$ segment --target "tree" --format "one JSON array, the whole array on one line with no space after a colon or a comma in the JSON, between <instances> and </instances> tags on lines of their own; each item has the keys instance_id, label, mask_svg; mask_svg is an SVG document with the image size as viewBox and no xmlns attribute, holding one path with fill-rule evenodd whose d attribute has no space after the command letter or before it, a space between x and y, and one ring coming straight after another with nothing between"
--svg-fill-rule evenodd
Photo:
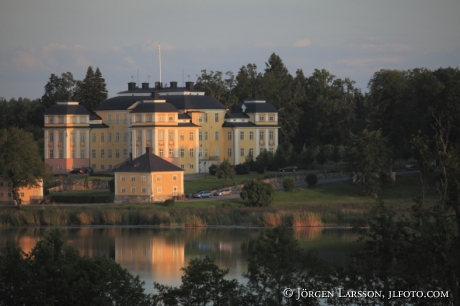
<instances>
[{"instance_id":1,"label":"tree","mask_svg":"<svg viewBox=\"0 0 460 306\"><path fill-rule=\"evenodd\" d=\"M256 64L247 64L246 66L242 66L239 71L235 79L236 81L236 85L233 89L233 94L238 98L238 103L242 103L246 100L252 97L252 94L260 92L260 86L261 82L262 74L257 72L257 68Z\"/></svg>"},{"instance_id":2,"label":"tree","mask_svg":"<svg viewBox=\"0 0 460 306\"><path fill-rule=\"evenodd\" d=\"M143 284L138 277L134 277L112 259L97 257L93 258L81 257L76 249L70 246L66 246L62 240L60 230L54 230L37 243L33 250L26 255L21 249L9 244L0 251L0 305L53 305L57 304L74 305L149 305L149 296L144 293Z\"/></svg>"},{"instance_id":3,"label":"tree","mask_svg":"<svg viewBox=\"0 0 460 306\"><path fill-rule=\"evenodd\" d=\"M248 206L257 206L261 207L270 205L274 199L274 195L275 191L273 187L270 183L266 183L260 180L254 179L246 182L239 196L246 202Z\"/></svg>"},{"instance_id":4,"label":"tree","mask_svg":"<svg viewBox=\"0 0 460 306\"><path fill-rule=\"evenodd\" d=\"M226 180L228 178L233 178L234 176L234 169L232 168L230 163L228 159L224 159L224 161L218 166L217 170L216 175L218 179L222 179Z\"/></svg>"},{"instance_id":5,"label":"tree","mask_svg":"<svg viewBox=\"0 0 460 306\"><path fill-rule=\"evenodd\" d=\"M318 178L316 174L314 173L308 173L306 176L306 181L308 185L308 186L312 186L316 185L317 181L318 183Z\"/></svg>"},{"instance_id":6,"label":"tree","mask_svg":"<svg viewBox=\"0 0 460 306\"><path fill-rule=\"evenodd\" d=\"M292 192L295 188L295 181L293 177L287 176L288 177L284 177L282 182L283 188L284 188L286 192Z\"/></svg>"},{"instance_id":7,"label":"tree","mask_svg":"<svg viewBox=\"0 0 460 306\"><path fill-rule=\"evenodd\" d=\"M219 71L214 72L214 71L207 72L206 70L201 71L201 76L198 76L195 86L195 89L199 90L203 90L205 94L210 96L221 102L229 108L233 105L237 104L237 98L231 94L232 90L235 85L235 78L233 72L229 71L224 74L229 78L223 80L223 73Z\"/></svg>"},{"instance_id":8,"label":"tree","mask_svg":"<svg viewBox=\"0 0 460 306\"><path fill-rule=\"evenodd\" d=\"M81 105L85 106L88 110L93 111L101 103L107 98L107 91L105 81L98 67L94 73L92 66L89 66L85 77L83 81L79 81L76 89L75 98Z\"/></svg>"},{"instance_id":9,"label":"tree","mask_svg":"<svg viewBox=\"0 0 460 306\"><path fill-rule=\"evenodd\" d=\"M75 93L75 87L76 83L71 72L65 72L67 73L62 73L60 77L52 73L48 82L45 86L45 92L41 99L43 106L43 111L53 105L60 101L66 101L69 93L72 95Z\"/></svg>"},{"instance_id":10,"label":"tree","mask_svg":"<svg viewBox=\"0 0 460 306\"><path fill-rule=\"evenodd\" d=\"M154 283L154 287L158 292L152 299L154 305L178 305L182 306L209 305L214 305L218 306L227 305L237 305L238 293L238 284L237 280L227 280L223 278L228 274L229 269L220 269L207 255L204 259L191 259L187 267L180 269L185 273L182 277L182 283L180 287L173 287L162 285L158 283Z\"/></svg>"},{"instance_id":11,"label":"tree","mask_svg":"<svg viewBox=\"0 0 460 306\"><path fill-rule=\"evenodd\" d=\"M358 179L364 186L364 193L377 197L380 192L383 184L388 178L388 174L390 170L390 162L391 152L387 144L387 139L382 136L381 130L373 131L364 130L361 135L352 137L349 142L349 147L347 159L350 167L350 170L354 172Z\"/></svg>"},{"instance_id":12,"label":"tree","mask_svg":"<svg viewBox=\"0 0 460 306\"><path fill-rule=\"evenodd\" d=\"M11 184L14 201L20 206L21 200L19 196L19 189L25 187L34 187L39 186L40 181L47 179L50 172L48 167L41 158L38 147L31 134L14 127L13 128L0 130L0 177L4 178Z\"/></svg>"}]
</instances>

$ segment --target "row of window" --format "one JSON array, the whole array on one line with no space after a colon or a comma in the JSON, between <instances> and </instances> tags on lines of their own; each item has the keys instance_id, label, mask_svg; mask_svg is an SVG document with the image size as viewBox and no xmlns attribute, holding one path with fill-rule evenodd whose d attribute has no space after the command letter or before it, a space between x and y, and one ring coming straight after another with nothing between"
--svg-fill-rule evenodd
<instances>
[{"instance_id":1,"label":"row of window","mask_svg":"<svg viewBox=\"0 0 460 306\"><path fill-rule=\"evenodd\" d=\"M136 122L153 122L153 118L155 118L150 114L143 115L141 114L136 114L138 115L133 115L132 120L134 120ZM165 122L165 116L160 116L162 115L158 116L158 122ZM168 122L174 122L175 116L167 116Z\"/></svg>"},{"instance_id":2,"label":"row of window","mask_svg":"<svg viewBox=\"0 0 460 306\"><path fill-rule=\"evenodd\" d=\"M124 124L128 123L127 122L128 116L125 112L125 114L123 114L123 119L124 120L120 121L120 116L119 114L115 114L114 118L114 122L112 122L112 114L108 114L107 117L107 123L113 123L118 124L122 122Z\"/></svg>"},{"instance_id":3,"label":"row of window","mask_svg":"<svg viewBox=\"0 0 460 306\"><path fill-rule=\"evenodd\" d=\"M146 182L147 176L143 175L144 176L140 176L141 182ZM159 182L162 181L162 177L161 175L157 175L155 180ZM122 175L121 177L120 175L120 181L124 182L126 181L126 177ZM130 179L131 182L136 182L136 176L131 176ZM177 181L177 175L173 175L172 178L173 181Z\"/></svg>"},{"instance_id":4,"label":"row of window","mask_svg":"<svg viewBox=\"0 0 460 306\"><path fill-rule=\"evenodd\" d=\"M208 113L205 113L204 116L202 115L199 116L199 122L208 122ZM219 122L219 113L215 113L214 116L214 122Z\"/></svg>"},{"instance_id":5,"label":"row of window","mask_svg":"<svg viewBox=\"0 0 460 306\"><path fill-rule=\"evenodd\" d=\"M268 121L274 121L274 116L268 116ZM265 117L263 116L259 116L259 121L265 121Z\"/></svg>"},{"instance_id":6,"label":"row of window","mask_svg":"<svg viewBox=\"0 0 460 306\"><path fill-rule=\"evenodd\" d=\"M121 187L120 189L120 193L124 194L126 193L126 189L125 187ZM131 187L130 190L131 188L131 193L134 194L136 193L136 187ZM143 187L141 189L141 193L147 193L147 188ZM157 193L162 193L162 187L157 187Z\"/></svg>"},{"instance_id":7,"label":"row of window","mask_svg":"<svg viewBox=\"0 0 460 306\"><path fill-rule=\"evenodd\" d=\"M65 116L59 116L57 117L48 117L48 121L47 122L52 124L55 123L59 123L61 124L68 123ZM71 122L74 123L87 123L86 116L74 116L71 118Z\"/></svg>"}]
</instances>

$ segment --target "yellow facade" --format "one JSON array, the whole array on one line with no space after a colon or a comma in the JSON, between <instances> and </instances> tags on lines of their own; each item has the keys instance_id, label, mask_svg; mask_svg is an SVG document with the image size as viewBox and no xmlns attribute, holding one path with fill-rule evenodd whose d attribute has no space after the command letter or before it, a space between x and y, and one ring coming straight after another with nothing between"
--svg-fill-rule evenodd
<instances>
[{"instance_id":1,"label":"yellow facade","mask_svg":"<svg viewBox=\"0 0 460 306\"><path fill-rule=\"evenodd\" d=\"M44 195L43 192L43 183L41 180L37 182L39 186L28 188L24 187L19 189L19 195L22 204L27 204L38 203L42 200ZM14 204L13 198L13 194L12 189L10 183L4 180L0 180L0 203L9 204Z\"/></svg>"}]
</instances>

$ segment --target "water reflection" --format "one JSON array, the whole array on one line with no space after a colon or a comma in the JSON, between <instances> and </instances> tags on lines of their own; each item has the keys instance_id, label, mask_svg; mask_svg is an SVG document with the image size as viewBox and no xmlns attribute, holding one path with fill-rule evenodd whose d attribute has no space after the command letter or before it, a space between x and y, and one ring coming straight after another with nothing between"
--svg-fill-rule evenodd
<instances>
[{"instance_id":1,"label":"water reflection","mask_svg":"<svg viewBox=\"0 0 460 306\"><path fill-rule=\"evenodd\" d=\"M241 277L247 268L245 253L242 249L256 239L263 229L249 228L201 228L197 229L171 228L127 227L69 227L63 228L63 236L66 242L74 246L84 256L105 256L113 259L134 275L139 275L141 279L145 281L147 291L152 293L154 281L164 284L178 286L181 282L182 273L180 269L186 265L190 259L209 255L220 268L229 268L229 278L235 278L242 282L246 281ZM354 242L359 236L358 232L350 229L308 228L297 228L292 231L302 247L315 250L323 258L335 265L346 264L347 256L358 245ZM0 230L0 246L5 245L8 240L14 242L26 252L30 252L38 240L51 230L51 228L10 228Z\"/></svg>"}]
</instances>

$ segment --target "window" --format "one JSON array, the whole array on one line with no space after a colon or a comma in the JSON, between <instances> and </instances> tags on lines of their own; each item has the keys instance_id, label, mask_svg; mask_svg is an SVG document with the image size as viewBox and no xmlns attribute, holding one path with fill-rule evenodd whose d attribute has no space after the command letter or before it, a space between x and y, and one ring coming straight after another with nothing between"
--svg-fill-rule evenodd
<instances>
[{"instance_id":1,"label":"window","mask_svg":"<svg viewBox=\"0 0 460 306\"><path fill-rule=\"evenodd\" d=\"M108 158L112 158L112 149L108 149Z\"/></svg>"},{"instance_id":2,"label":"window","mask_svg":"<svg viewBox=\"0 0 460 306\"><path fill-rule=\"evenodd\" d=\"M208 115L206 112L204 115L204 122L208 122Z\"/></svg>"},{"instance_id":3,"label":"window","mask_svg":"<svg viewBox=\"0 0 460 306\"><path fill-rule=\"evenodd\" d=\"M118 142L119 142L120 137L118 136L120 136L119 132L116 132L115 135L115 141Z\"/></svg>"},{"instance_id":4,"label":"window","mask_svg":"<svg viewBox=\"0 0 460 306\"><path fill-rule=\"evenodd\" d=\"M244 131L241 131L240 134L240 140L244 140Z\"/></svg>"},{"instance_id":5,"label":"window","mask_svg":"<svg viewBox=\"0 0 460 306\"><path fill-rule=\"evenodd\" d=\"M218 141L219 139L219 133L217 130L215 133L215 140Z\"/></svg>"},{"instance_id":6,"label":"window","mask_svg":"<svg viewBox=\"0 0 460 306\"><path fill-rule=\"evenodd\" d=\"M185 168L184 164L181 164L180 167L181 169L185 169Z\"/></svg>"},{"instance_id":7,"label":"window","mask_svg":"<svg viewBox=\"0 0 460 306\"><path fill-rule=\"evenodd\" d=\"M80 123L86 123L86 117L85 116L81 116L80 119Z\"/></svg>"},{"instance_id":8,"label":"window","mask_svg":"<svg viewBox=\"0 0 460 306\"><path fill-rule=\"evenodd\" d=\"M146 120L148 122L152 122L152 115L147 115Z\"/></svg>"},{"instance_id":9,"label":"window","mask_svg":"<svg viewBox=\"0 0 460 306\"><path fill-rule=\"evenodd\" d=\"M184 139L184 132L180 132L180 140L183 141Z\"/></svg>"},{"instance_id":10,"label":"window","mask_svg":"<svg viewBox=\"0 0 460 306\"><path fill-rule=\"evenodd\" d=\"M259 119L259 121L264 121L264 116L260 116Z\"/></svg>"},{"instance_id":11,"label":"window","mask_svg":"<svg viewBox=\"0 0 460 306\"><path fill-rule=\"evenodd\" d=\"M205 132L204 136L204 140L207 141L208 139L208 132Z\"/></svg>"},{"instance_id":12,"label":"window","mask_svg":"<svg viewBox=\"0 0 460 306\"><path fill-rule=\"evenodd\" d=\"M54 151L55 150L51 149L49 151L49 158L54 158Z\"/></svg>"},{"instance_id":13,"label":"window","mask_svg":"<svg viewBox=\"0 0 460 306\"><path fill-rule=\"evenodd\" d=\"M110 131L108 134L108 142L111 142L112 140L112 134Z\"/></svg>"},{"instance_id":14,"label":"window","mask_svg":"<svg viewBox=\"0 0 460 306\"><path fill-rule=\"evenodd\" d=\"M159 132L159 140L164 140L164 134L161 130L161 132Z\"/></svg>"},{"instance_id":15,"label":"window","mask_svg":"<svg viewBox=\"0 0 460 306\"><path fill-rule=\"evenodd\" d=\"M254 139L254 132L250 131L249 134L249 139L252 140Z\"/></svg>"},{"instance_id":16,"label":"window","mask_svg":"<svg viewBox=\"0 0 460 306\"><path fill-rule=\"evenodd\" d=\"M142 131L138 131L136 132L137 136L137 140L140 141L142 140Z\"/></svg>"},{"instance_id":17,"label":"window","mask_svg":"<svg viewBox=\"0 0 460 306\"><path fill-rule=\"evenodd\" d=\"M173 181L177 181L177 176L175 175L173 175L172 178Z\"/></svg>"},{"instance_id":18,"label":"window","mask_svg":"<svg viewBox=\"0 0 460 306\"><path fill-rule=\"evenodd\" d=\"M164 121L164 116L159 116L159 121Z\"/></svg>"},{"instance_id":19,"label":"window","mask_svg":"<svg viewBox=\"0 0 460 306\"><path fill-rule=\"evenodd\" d=\"M20 197L24 197L25 195L24 191L23 193L22 191L20 194Z\"/></svg>"},{"instance_id":20,"label":"window","mask_svg":"<svg viewBox=\"0 0 460 306\"><path fill-rule=\"evenodd\" d=\"M92 158L96 158L96 151L94 148L92 151L92 156L91 154Z\"/></svg>"},{"instance_id":21,"label":"window","mask_svg":"<svg viewBox=\"0 0 460 306\"><path fill-rule=\"evenodd\" d=\"M101 170L104 170L105 169L105 165L100 165Z\"/></svg>"},{"instance_id":22,"label":"window","mask_svg":"<svg viewBox=\"0 0 460 306\"><path fill-rule=\"evenodd\" d=\"M273 148L269 148L269 151L272 155L274 152Z\"/></svg>"},{"instance_id":23,"label":"window","mask_svg":"<svg viewBox=\"0 0 460 306\"><path fill-rule=\"evenodd\" d=\"M51 132L49 134L49 141L52 142L54 141L54 134L55 133Z\"/></svg>"},{"instance_id":24,"label":"window","mask_svg":"<svg viewBox=\"0 0 460 306\"><path fill-rule=\"evenodd\" d=\"M232 157L232 149L230 148L229 147L227 153L228 157Z\"/></svg>"},{"instance_id":25,"label":"window","mask_svg":"<svg viewBox=\"0 0 460 306\"><path fill-rule=\"evenodd\" d=\"M228 132L227 135L227 140L232 140L232 132Z\"/></svg>"},{"instance_id":26,"label":"window","mask_svg":"<svg viewBox=\"0 0 460 306\"><path fill-rule=\"evenodd\" d=\"M59 138L59 142L63 142L64 138L64 136L63 132L59 132L59 136L58 134Z\"/></svg>"},{"instance_id":27,"label":"window","mask_svg":"<svg viewBox=\"0 0 460 306\"><path fill-rule=\"evenodd\" d=\"M104 137L105 138L104 132L101 132L100 137L100 141L103 142L105 141Z\"/></svg>"},{"instance_id":28,"label":"window","mask_svg":"<svg viewBox=\"0 0 460 306\"><path fill-rule=\"evenodd\" d=\"M124 142L128 141L128 136L129 136L128 132L125 132L124 134L123 141L126 141Z\"/></svg>"},{"instance_id":29,"label":"window","mask_svg":"<svg viewBox=\"0 0 460 306\"><path fill-rule=\"evenodd\" d=\"M146 134L147 140L152 140L152 132L148 131Z\"/></svg>"},{"instance_id":30,"label":"window","mask_svg":"<svg viewBox=\"0 0 460 306\"><path fill-rule=\"evenodd\" d=\"M141 190L142 193L146 193L146 188L144 187L142 187Z\"/></svg>"},{"instance_id":31,"label":"window","mask_svg":"<svg viewBox=\"0 0 460 306\"><path fill-rule=\"evenodd\" d=\"M189 164L189 168L192 169L194 169L194 164Z\"/></svg>"},{"instance_id":32,"label":"window","mask_svg":"<svg viewBox=\"0 0 460 306\"><path fill-rule=\"evenodd\" d=\"M92 142L95 142L96 140L96 133L92 133Z\"/></svg>"},{"instance_id":33,"label":"window","mask_svg":"<svg viewBox=\"0 0 460 306\"><path fill-rule=\"evenodd\" d=\"M254 156L254 149L252 148L249 149L249 154L250 156Z\"/></svg>"},{"instance_id":34,"label":"window","mask_svg":"<svg viewBox=\"0 0 460 306\"><path fill-rule=\"evenodd\" d=\"M168 119L168 121L174 121L174 120L173 116L169 116Z\"/></svg>"},{"instance_id":35,"label":"window","mask_svg":"<svg viewBox=\"0 0 460 306\"><path fill-rule=\"evenodd\" d=\"M189 134L189 140L193 140L194 136L194 134L195 133L191 132Z\"/></svg>"},{"instance_id":36,"label":"window","mask_svg":"<svg viewBox=\"0 0 460 306\"><path fill-rule=\"evenodd\" d=\"M105 158L105 149L101 149L101 158Z\"/></svg>"},{"instance_id":37,"label":"window","mask_svg":"<svg viewBox=\"0 0 460 306\"><path fill-rule=\"evenodd\" d=\"M269 116L269 121L274 121L274 117L273 116Z\"/></svg>"},{"instance_id":38,"label":"window","mask_svg":"<svg viewBox=\"0 0 460 306\"><path fill-rule=\"evenodd\" d=\"M162 157L164 156L164 149L160 148L162 149L159 149L159 156Z\"/></svg>"},{"instance_id":39,"label":"window","mask_svg":"<svg viewBox=\"0 0 460 306\"><path fill-rule=\"evenodd\" d=\"M174 157L174 151L171 147L169 150L169 157Z\"/></svg>"},{"instance_id":40,"label":"window","mask_svg":"<svg viewBox=\"0 0 460 306\"><path fill-rule=\"evenodd\" d=\"M136 188L135 187L131 187L131 193L134 193L132 194L136 193Z\"/></svg>"},{"instance_id":41,"label":"window","mask_svg":"<svg viewBox=\"0 0 460 306\"><path fill-rule=\"evenodd\" d=\"M272 140L274 139L274 135L273 131L269 131L269 139Z\"/></svg>"},{"instance_id":42,"label":"window","mask_svg":"<svg viewBox=\"0 0 460 306\"><path fill-rule=\"evenodd\" d=\"M141 180L142 182L146 182L146 176L141 176Z\"/></svg>"},{"instance_id":43,"label":"window","mask_svg":"<svg viewBox=\"0 0 460 306\"><path fill-rule=\"evenodd\" d=\"M215 122L219 122L219 113L215 113Z\"/></svg>"},{"instance_id":44,"label":"window","mask_svg":"<svg viewBox=\"0 0 460 306\"><path fill-rule=\"evenodd\" d=\"M264 133L265 132L261 131L259 133L259 138L260 140L264 140Z\"/></svg>"},{"instance_id":45,"label":"window","mask_svg":"<svg viewBox=\"0 0 460 306\"><path fill-rule=\"evenodd\" d=\"M123 123L127 124L125 123L127 123L127 118L128 114L126 112L123 116Z\"/></svg>"},{"instance_id":46,"label":"window","mask_svg":"<svg viewBox=\"0 0 460 306\"><path fill-rule=\"evenodd\" d=\"M115 117L115 123L118 124L119 124L119 114L116 114Z\"/></svg>"},{"instance_id":47,"label":"window","mask_svg":"<svg viewBox=\"0 0 460 306\"><path fill-rule=\"evenodd\" d=\"M199 117L199 122L203 122L203 117L201 114Z\"/></svg>"},{"instance_id":48,"label":"window","mask_svg":"<svg viewBox=\"0 0 460 306\"><path fill-rule=\"evenodd\" d=\"M123 186L121 189L121 193L125 193L126 191L126 190Z\"/></svg>"},{"instance_id":49,"label":"window","mask_svg":"<svg viewBox=\"0 0 460 306\"><path fill-rule=\"evenodd\" d=\"M64 123L64 117L58 117L59 123Z\"/></svg>"},{"instance_id":50,"label":"window","mask_svg":"<svg viewBox=\"0 0 460 306\"><path fill-rule=\"evenodd\" d=\"M63 150L61 148L59 151L59 158L64 158Z\"/></svg>"},{"instance_id":51,"label":"window","mask_svg":"<svg viewBox=\"0 0 460 306\"><path fill-rule=\"evenodd\" d=\"M241 148L240 151L240 156L243 157L245 156L244 152L244 148Z\"/></svg>"},{"instance_id":52,"label":"window","mask_svg":"<svg viewBox=\"0 0 460 306\"><path fill-rule=\"evenodd\" d=\"M121 176L120 179L123 183L125 180L125 176Z\"/></svg>"},{"instance_id":53,"label":"window","mask_svg":"<svg viewBox=\"0 0 460 306\"><path fill-rule=\"evenodd\" d=\"M157 193L162 193L162 187L157 187Z\"/></svg>"},{"instance_id":54,"label":"window","mask_svg":"<svg viewBox=\"0 0 460 306\"><path fill-rule=\"evenodd\" d=\"M80 134L80 141L83 142L85 141L85 135L82 131Z\"/></svg>"},{"instance_id":55,"label":"window","mask_svg":"<svg viewBox=\"0 0 460 306\"><path fill-rule=\"evenodd\" d=\"M202 131L199 131L199 141L202 141Z\"/></svg>"},{"instance_id":56,"label":"window","mask_svg":"<svg viewBox=\"0 0 460 306\"><path fill-rule=\"evenodd\" d=\"M160 182L161 180L162 182L162 177L160 176L156 176L156 181Z\"/></svg>"},{"instance_id":57,"label":"window","mask_svg":"<svg viewBox=\"0 0 460 306\"><path fill-rule=\"evenodd\" d=\"M77 123L77 117L73 116L75 117L72 117L72 123Z\"/></svg>"},{"instance_id":58,"label":"window","mask_svg":"<svg viewBox=\"0 0 460 306\"><path fill-rule=\"evenodd\" d=\"M220 153L219 150L219 148L216 148L215 151L215 156L218 157Z\"/></svg>"},{"instance_id":59,"label":"window","mask_svg":"<svg viewBox=\"0 0 460 306\"><path fill-rule=\"evenodd\" d=\"M199 152L199 156L201 159L202 155L202 150L200 147Z\"/></svg>"},{"instance_id":60,"label":"window","mask_svg":"<svg viewBox=\"0 0 460 306\"><path fill-rule=\"evenodd\" d=\"M80 158L85 158L85 151L86 150L82 149L80 151Z\"/></svg>"},{"instance_id":61,"label":"window","mask_svg":"<svg viewBox=\"0 0 460 306\"><path fill-rule=\"evenodd\" d=\"M189 156L192 157L194 156L194 149L190 149L189 152Z\"/></svg>"},{"instance_id":62,"label":"window","mask_svg":"<svg viewBox=\"0 0 460 306\"><path fill-rule=\"evenodd\" d=\"M49 117L48 120L49 123L54 123L54 117Z\"/></svg>"},{"instance_id":63,"label":"window","mask_svg":"<svg viewBox=\"0 0 460 306\"><path fill-rule=\"evenodd\" d=\"M208 149L205 149L205 157L208 157Z\"/></svg>"},{"instance_id":64,"label":"window","mask_svg":"<svg viewBox=\"0 0 460 306\"><path fill-rule=\"evenodd\" d=\"M121 150L117 149L115 151L115 157L118 158L120 157L120 151Z\"/></svg>"},{"instance_id":65,"label":"window","mask_svg":"<svg viewBox=\"0 0 460 306\"><path fill-rule=\"evenodd\" d=\"M142 116L140 115L138 115L135 117L136 121L137 122L142 122Z\"/></svg>"},{"instance_id":66,"label":"window","mask_svg":"<svg viewBox=\"0 0 460 306\"><path fill-rule=\"evenodd\" d=\"M131 176L130 180L131 182L135 182L136 181L136 177L135 176Z\"/></svg>"},{"instance_id":67,"label":"window","mask_svg":"<svg viewBox=\"0 0 460 306\"><path fill-rule=\"evenodd\" d=\"M112 116L113 115L109 114L107 116L107 121L108 123L112 123Z\"/></svg>"},{"instance_id":68,"label":"window","mask_svg":"<svg viewBox=\"0 0 460 306\"><path fill-rule=\"evenodd\" d=\"M128 157L128 151L129 150L125 149L123 151L123 157L126 158Z\"/></svg>"},{"instance_id":69,"label":"window","mask_svg":"<svg viewBox=\"0 0 460 306\"><path fill-rule=\"evenodd\" d=\"M181 148L180 151L180 157L184 157L185 156L185 152L183 148Z\"/></svg>"}]
</instances>

